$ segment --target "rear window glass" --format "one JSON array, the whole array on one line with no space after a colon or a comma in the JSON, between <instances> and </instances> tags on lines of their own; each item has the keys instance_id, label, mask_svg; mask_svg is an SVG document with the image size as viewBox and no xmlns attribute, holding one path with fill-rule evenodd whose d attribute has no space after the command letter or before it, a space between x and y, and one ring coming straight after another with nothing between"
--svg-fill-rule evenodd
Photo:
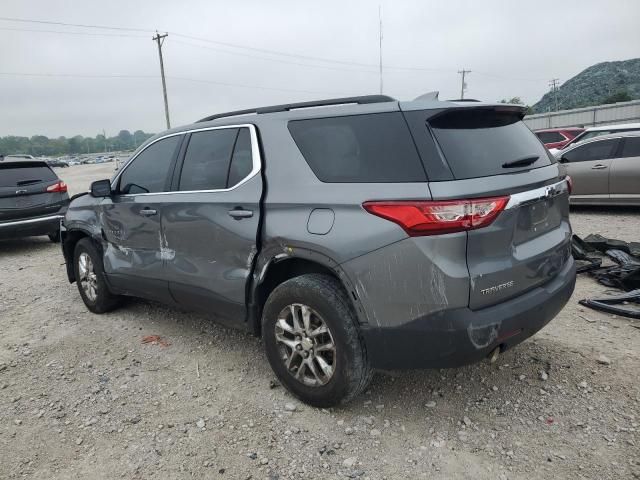
<instances>
[{"instance_id":1,"label":"rear window glass","mask_svg":"<svg viewBox=\"0 0 640 480\"><path fill-rule=\"evenodd\" d=\"M537 132L536 134L541 141L546 144L547 143L551 143L564 141L566 139L558 132Z\"/></svg>"},{"instance_id":2,"label":"rear window glass","mask_svg":"<svg viewBox=\"0 0 640 480\"><path fill-rule=\"evenodd\" d=\"M369 182L373 183L418 182L426 180L426 175L406 123L400 112L385 113L289 121L288 127L293 138L305 159L314 173L320 181L332 183L351 182L356 183Z\"/></svg>"},{"instance_id":3,"label":"rear window glass","mask_svg":"<svg viewBox=\"0 0 640 480\"><path fill-rule=\"evenodd\" d=\"M57 178L56 174L47 166L41 163L35 163L25 162L21 164L0 164L0 187L16 187L30 185L38 183L55 181Z\"/></svg>"},{"instance_id":4,"label":"rear window glass","mask_svg":"<svg viewBox=\"0 0 640 480\"><path fill-rule=\"evenodd\" d=\"M511 173L550 165L552 161L545 148L518 116L509 112L497 112L490 110L473 109L452 111L432 119L429 123L436 139L456 179L464 179ZM504 166L523 160L528 165L516 166Z\"/></svg>"}]
</instances>

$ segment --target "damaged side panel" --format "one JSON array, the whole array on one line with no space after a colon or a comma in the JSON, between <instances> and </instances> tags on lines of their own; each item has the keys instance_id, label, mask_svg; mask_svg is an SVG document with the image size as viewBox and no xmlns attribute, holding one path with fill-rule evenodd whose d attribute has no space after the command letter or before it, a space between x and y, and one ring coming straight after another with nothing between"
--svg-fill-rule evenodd
<instances>
[{"instance_id":1,"label":"damaged side panel","mask_svg":"<svg viewBox=\"0 0 640 480\"><path fill-rule=\"evenodd\" d=\"M444 310L469 306L469 280L466 264L458 259L465 257L467 233L456 233L434 237L408 238L345 263L342 266L354 284L372 325L384 328L401 326L414 320Z\"/></svg>"}]
</instances>

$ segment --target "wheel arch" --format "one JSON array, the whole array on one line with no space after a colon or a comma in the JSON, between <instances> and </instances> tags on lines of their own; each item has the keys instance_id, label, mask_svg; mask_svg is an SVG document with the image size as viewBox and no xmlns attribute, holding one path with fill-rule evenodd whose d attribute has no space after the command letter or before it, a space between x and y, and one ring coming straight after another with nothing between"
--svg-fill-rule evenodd
<instances>
[{"instance_id":1,"label":"wheel arch","mask_svg":"<svg viewBox=\"0 0 640 480\"><path fill-rule=\"evenodd\" d=\"M100 253L102 252L102 246L99 241L97 241L91 233L83 229L69 229L61 231L61 243L63 254L65 260L67 276L70 283L74 283L76 281L74 267L73 263L75 247L80 240L84 238L90 238Z\"/></svg>"},{"instance_id":2,"label":"wheel arch","mask_svg":"<svg viewBox=\"0 0 640 480\"><path fill-rule=\"evenodd\" d=\"M254 287L251 294L249 322L250 328L257 336L261 336L261 323L263 307L271 292L280 284L292 278L309 273L320 273L328 275L336 279L344 291L352 306L359 324L367 324L368 320L357 293L350 280L338 264L328 257L313 251L302 251L296 248L296 254L281 254L259 262L254 277Z\"/></svg>"}]
</instances>

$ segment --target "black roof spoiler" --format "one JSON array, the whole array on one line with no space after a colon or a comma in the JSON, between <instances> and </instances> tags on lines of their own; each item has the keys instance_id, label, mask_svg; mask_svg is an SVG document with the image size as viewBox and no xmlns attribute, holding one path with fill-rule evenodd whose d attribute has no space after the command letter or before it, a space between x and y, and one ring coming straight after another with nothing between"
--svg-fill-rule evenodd
<instances>
[{"instance_id":1,"label":"black roof spoiler","mask_svg":"<svg viewBox=\"0 0 640 480\"><path fill-rule=\"evenodd\" d=\"M197 123L210 121L221 118L251 114L262 114L289 111L293 109L308 108L326 106L349 104L368 104L398 101L391 97L384 95L368 95L364 96L347 97L305 102L286 104L256 108L234 111L212 115L199 120Z\"/></svg>"}]
</instances>

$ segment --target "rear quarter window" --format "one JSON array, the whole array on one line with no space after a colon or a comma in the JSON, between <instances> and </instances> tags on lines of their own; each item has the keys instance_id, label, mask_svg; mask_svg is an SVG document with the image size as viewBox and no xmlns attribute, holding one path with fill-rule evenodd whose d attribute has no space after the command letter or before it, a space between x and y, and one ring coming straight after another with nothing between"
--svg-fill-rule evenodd
<instances>
[{"instance_id":1,"label":"rear quarter window","mask_svg":"<svg viewBox=\"0 0 640 480\"><path fill-rule=\"evenodd\" d=\"M436 140L442 151L456 180L512 173L550 165L553 161L551 156L539 140L520 119L518 114L485 109L463 109L446 112L428 121ZM533 158L535 161L525 166L504 168L505 164Z\"/></svg>"},{"instance_id":2,"label":"rear quarter window","mask_svg":"<svg viewBox=\"0 0 640 480\"><path fill-rule=\"evenodd\" d=\"M426 175L404 118L400 112L383 113L289 121L288 128L293 138L306 161L319 180L329 183L385 183L426 181Z\"/></svg>"}]
</instances>

